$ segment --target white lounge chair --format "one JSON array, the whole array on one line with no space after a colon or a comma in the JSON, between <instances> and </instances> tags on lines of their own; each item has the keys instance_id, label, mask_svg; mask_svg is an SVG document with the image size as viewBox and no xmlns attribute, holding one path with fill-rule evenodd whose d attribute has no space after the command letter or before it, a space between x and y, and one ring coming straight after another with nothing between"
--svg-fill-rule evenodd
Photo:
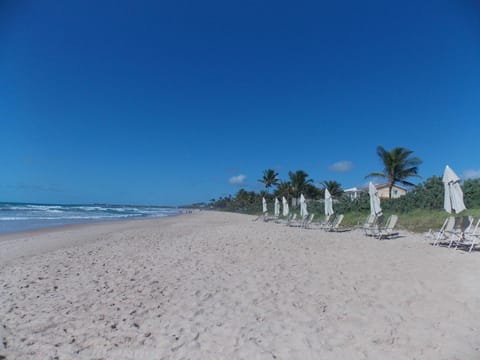
<instances>
[{"instance_id":1,"label":"white lounge chair","mask_svg":"<svg viewBox=\"0 0 480 360\"><path fill-rule=\"evenodd\" d=\"M479 227L480 223L480 218L479 218L472 232L466 234L466 239L470 246L469 247L469 252L470 254L475 247L475 246L480 243L480 231Z\"/></svg>"},{"instance_id":2,"label":"white lounge chair","mask_svg":"<svg viewBox=\"0 0 480 360\"><path fill-rule=\"evenodd\" d=\"M379 215L370 215L366 222L363 226L363 228L365 235L370 236L375 236L377 233L383 222L383 214Z\"/></svg>"},{"instance_id":3,"label":"white lounge chair","mask_svg":"<svg viewBox=\"0 0 480 360\"><path fill-rule=\"evenodd\" d=\"M297 218L297 214L294 215L294 216L288 225L288 226L295 227L305 228L309 222L309 221L311 222L310 218L314 219L313 218L313 214L305 216L300 219L296 220Z\"/></svg>"},{"instance_id":4,"label":"white lounge chair","mask_svg":"<svg viewBox=\"0 0 480 360\"><path fill-rule=\"evenodd\" d=\"M287 222L286 225L289 226L299 226L299 222L295 219L297 219L297 215L298 214L294 213Z\"/></svg>"},{"instance_id":5,"label":"white lounge chair","mask_svg":"<svg viewBox=\"0 0 480 360\"><path fill-rule=\"evenodd\" d=\"M275 223L280 224L287 224L291 219L293 215L293 213L291 213L284 218L280 218L276 220L275 219Z\"/></svg>"},{"instance_id":6,"label":"white lounge chair","mask_svg":"<svg viewBox=\"0 0 480 360\"><path fill-rule=\"evenodd\" d=\"M359 224L358 227L359 228L365 231L367 229L371 228L373 225L375 221L376 216L374 214L370 214L367 218L365 222L363 224Z\"/></svg>"},{"instance_id":7,"label":"white lounge chair","mask_svg":"<svg viewBox=\"0 0 480 360\"><path fill-rule=\"evenodd\" d=\"M259 215L251 221L257 221L261 219L264 221L268 221L268 212L265 212Z\"/></svg>"},{"instance_id":8,"label":"white lounge chair","mask_svg":"<svg viewBox=\"0 0 480 360\"><path fill-rule=\"evenodd\" d=\"M331 227L331 226L337 215L338 214L333 214L326 216L323 222L319 224L320 228L324 228Z\"/></svg>"},{"instance_id":9,"label":"white lounge chair","mask_svg":"<svg viewBox=\"0 0 480 360\"><path fill-rule=\"evenodd\" d=\"M438 246L439 242L448 238L448 233L452 231L453 231L455 224L455 217L451 216L449 216L445 221L439 231L435 233L436 232L431 232L432 236L434 240L432 244L434 246Z\"/></svg>"},{"instance_id":10,"label":"white lounge chair","mask_svg":"<svg viewBox=\"0 0 480 360\"><path fill-rule=\"evenodd\" d=\"M447 217L442 225L440 230L437 232L436 232L431 228L430 227L429 231L424 234L424 238L427 240L435 240L435 237L436 239L438 233L443 231L447 224L447 223L450 219L450 217Z\"/></svg>"},{"instance_id":11,"label":"white lounge chair","mask_svg":"<svg viewBox=\"0 0 480 360\"><path fill-rule=\"evenodd\" d=\"M331 231L329 232L335 231L339 231L340 229L339 227L342 222L344 218L344 215L342 214L338 214L333 221L330 226L327 226L323 229L326 231Z\"/></svg>"},{"instance_id":12,"label":"white lounge chair","mask_svg":"<svg viewBox=\"0 0 480 360\"><path fill-rule=\"evenodd\" d=\"M267 212L264 216L264 221L269 222L267 221L272 221L276 222L280 220L279 217L280 216L272 215L274 216L269 216Z\"/></svg>"},{"instance_id":13,"label":"white lounge chair","mask_svg":"<svg viewBox=\"0 0 480 360\"><path fill-rule=\"evenodd\" d=\"M460 237L455 234L455 238L452 240L450 240L450 244L455 243L455 251L459 246L468 248L468 252L472 252L473 248L478 244L480 235L479 232L480 219L479 218L475 226L474 218L470 216L469 218L470 224L465 230Z\"/></svg>"},{"instance_id":14,"label":"white lounge chair","mask_svg":"<svg viewBox=\"0 0 480 360\"><path fill-rule=\"evenodd\" d=\"M382 239L393 236L398 235L398 232L394 232L394 229L396 225L398 220L398 216L396 215L391 215L388 219L384 227L379 229L376 235L374 236L378 238L378 239Z\"/></svg>"},{"instance_id":15,"label":"white lounge chair","mask_svg":"<svg viewBox=\"0 0 480 360\"><path fill-rule=\"evenodd\" d=\"M331 214L333 215L325 216L322 222L312 222L309 226L310 229L325 229L325 227L330 227L333 221L336 216L336 214Z\"/></svg>"},{"instance_id":16,"label":"white lounge chair","mask_svg":"<svg viewBox=\"0 0 480 360\"><path fill-rule=\"evenodd\" d=\"M313 213L308 216L308 217L304 219L304 222L302 227L306 229L310 228L312 222L314 217L314 214Z\"/></svg>"},{"instance_id":17,"label":"white lounge chair","mask_svg":"<svg viewBox=\"0 0 480 360\"><path fill-rule=\"evenodd\" d=\"M450 241L448 247L450 248L454 243L458 248L458 245L462 245L466 239L464 234L471 232L471 228L474 220L472 216L459 216L455 218L455 222L453 230L446 233L450 235Z\"/></svg>"}]
</instances>

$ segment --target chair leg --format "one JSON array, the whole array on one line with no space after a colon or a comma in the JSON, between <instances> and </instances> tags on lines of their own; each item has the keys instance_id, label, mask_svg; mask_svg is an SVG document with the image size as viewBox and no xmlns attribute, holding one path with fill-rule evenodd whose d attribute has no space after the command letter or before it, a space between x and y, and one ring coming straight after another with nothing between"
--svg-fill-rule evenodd
<instances>
[{"instance_id":1,"label":"chair leg","mask_svg":"<svg viewBox=\"0 0 480 360\"><path fill-rule=\"evenodd\" d=\"M438 233L433 243L433 246L438 246L439 242L441 237L443 237L443 231L442 231Z\"/></svg>"},{"instance_id":2,"label":"chair leg","mask_svg":"<svg viewBox=\"0 0 480 360\"><path fill-rule=\"evenodd\" d=\"M469 253L471 253L476 244L476 239L472 238L472 242L469 249Z\"/></svg>"},{"instance_id":3,"label":"chair leg","mask_svg":"<svg viewBox=\"0 0 480 360\"><path fill-rule=\"evenodd\" d=\"M448 248L450 248L452 245L454 241L454 234L451 234L449 246L448 244Z\"/></svg>"}]
</instances>

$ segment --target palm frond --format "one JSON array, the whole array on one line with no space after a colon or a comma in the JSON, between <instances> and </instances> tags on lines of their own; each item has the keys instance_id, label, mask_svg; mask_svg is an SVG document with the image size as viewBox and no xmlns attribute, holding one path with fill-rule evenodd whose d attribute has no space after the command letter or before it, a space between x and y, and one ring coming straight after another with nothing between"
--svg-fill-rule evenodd
<instances>
[{"instance_id":1,"label":"palm frond","mask_svg":"<svg viewBox=\"0 0 480 360\"><path fill-rule=\"evenodd\" d=\"M389 177L385 174L380 172L373 172L365 176L365 178L376 177L381 177L385 178Z\"/></svg>"},{"instance_id":2,"label":"palm frond","mask_svg":"<svg viewBox=\"0 0 480 360\"><path fill-rule=\"evenodd\" d=\"M384 168L384 172L373 172L367 175L366 178L371 177L382 177L388 179L388 183L390 188L396 183L400 183L409 186L413 186L414 184L404 179L411 177L420 177L418 174L418 166L423 162L417 157L411 157L413 151L402 147L396 147L388 151L382 146L377 146L377 154L382 161Z\"/></svg>"}]
</instances>

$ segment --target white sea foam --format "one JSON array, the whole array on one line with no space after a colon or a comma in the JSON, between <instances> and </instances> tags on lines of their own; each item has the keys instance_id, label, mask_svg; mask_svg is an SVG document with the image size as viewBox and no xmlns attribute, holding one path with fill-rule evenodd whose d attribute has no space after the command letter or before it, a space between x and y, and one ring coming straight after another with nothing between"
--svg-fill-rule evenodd
<instances>
[{"instance_id":1,"label":"white sea foam","mask_svg":"<svg viewBox=\"0 0 480 360\"><path fill-rule=\"evenodd\" d=\"M28 209L32 209L42 211L50 210L55 209L61 209L62 207L63 206L53 205L26 205L27 210Z\"/></svg>"},{"instance_id":2,"label":"white sea foam","mask_svg":"<svg viewBox=\"0 0 480 360\"><path fill-rule=\"evenodd\" d=\"M0 204L0 232L17 231L49 226L83 222L108 220L123 219L132 219L170 216L179 213L178 209L155 207L121 206L81 205L54 205L32 204Z\"/></svg>"}]
</instances>

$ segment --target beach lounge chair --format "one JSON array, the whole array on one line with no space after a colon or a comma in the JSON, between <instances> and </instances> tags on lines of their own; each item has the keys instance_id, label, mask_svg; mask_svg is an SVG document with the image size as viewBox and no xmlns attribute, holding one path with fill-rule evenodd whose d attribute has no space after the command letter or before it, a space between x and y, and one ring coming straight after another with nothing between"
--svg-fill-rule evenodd
<instances>
[{"instance_id":1,"label":"beach lounge chair","mask_svg":"<svg viewBox=\"0 0 480 360\"><path fill-rule=\"evenodd\" d=\"M279 219L275 220L275 223L280 224L287 224L291 219L293 215L293 213L290 214L286 216L288 217L282 218L284 219Z\"/></svg>"},{"instance_id":2,"label":"beach lounge chair","mask_svg":"<svg viewBox=\"0 0 480 360\"><path fill-rule=\"evenodd\" d=\"M270 216L266 215L264 218L264 221L268 222L269 221L274 221L278 220L278 216Z\"/></svg>"},{"instance_id":3,"label":"beach lounge chair","mask_svg":"<svg viewBox=\"0 0 480 360\"><path fill-rule=\"evenodd\" d=\"M363 226L362 228L366 236L374 236L376 235L383 222L383 214L379 215L370 215L366 222Z\"/></svg>"},{"instance_id":4,"label":"beach lounge chair","mask_svg":"<svg viewBox=\"0 0 480 360\"><path fill-rule=\"evenodd\" d=\"M278 216L272 215L274 216L269 216L267 212L265 215L264 213L264 221L266 222L270 221L274 221L276 222L280 220Z\"/></svg>"},{"instance_id":5,"label":"beach lounge chair","mask_svg":"<svg viewBox=\"0 0 480 360\"><path fill-rule=\"evenodd\" d=\"M460 236L455 232L452 233L452 237L450 240L449 247L455 243L455 249L458 249L458 247L462 247L468 249L469 254L479 242L480 236L479 230L480 222L479 218L475 225L474 217L469 217L468 222L469 220L470 224Z\"/></svg>"},{"instance_id":6,"label":"beach lounge chair","mask_svg":"<svg viewBox=\"0 0 480 360\"><path fill-rule=\"evenodd\" d=\"M319 229L323 229L328 226L330 226L332 222L336 215L334 213L333 215L327 216L326 215L322 222L314 222L312 221L308 226L309 229L315 229L315 230Z\"/></svg>"},{"instance_id":7,"label":"beach lounge chair","mask_svg":"<svg viewBox=\"0 0 480 360\"><path fill-rule=\"evenodd\" d=\"M357 224L357 228L363 229L371 227L375 220L375 216L374 214L370 214L367 218L363 224Z\"/></svg>"},{"instance_id":8,"label":"beach lounge chair","mask_svg":"<svg viewBox=\"0 0 480 360\"><path fill-rule=\"evenodd\" d=\"M305 216L300 219L296 220L297 217L295 213L294 219L293 217L292 221L288 224L288 226L295 227L306 228L311 222L310 218L311 219L313 219L313 214Z\"/></svg>"},{"instance_id":9,"label":"beach lounge chair","mask_svg":"<svg viewBox=\"0 0 480 360\"><path fill-rule=\"evenodd\" d=\"M456 216L455 219L453 229L445 232L445 236L449 239L448 247L450 248L454 243L456 248L464 242L465 238L465 232L470 230L470 227L473 221L473 217L463 216Z\"/></svg>"},{"instance_id":10,"label":"beach lounge chair","mask_svg":"<svg viewBox=\"0 0 480 360\"><path fill-rule=\"evenodd\" d=\"M251 221L257 221L261 219L264 221L268 221L268 212L265 212L259 215Z\"/></svg>"},{"instance_id":11,"label":"beach lounge chair","mask_svg":"<svg viewBox=\"0 0 480 360\"><path fill-rule=\"evenodd\" d=\"M299 222L295 219L297 219L297 215L295 212L288 220L286 224L288 226L299 226Z\"/></svg>"},{"instance_id":12,"label":"beach lounge chair","mask_svg":"<svg viewBox=\"0 0 480 360\"><path fill-rule=\"evenodd\" d=\"M474 220L472 216L463 216L455 218L455 222L453 230L448 232L450 236L450 241L448 247L450 248L455 243L455 249L457 249L459 245L463 245L467 240L465 235L471 233L473 229L472 225Z\"/></svg>"},{"instance_id":13,"label":"beach lounge chair","mask_svg":"<svg viewBox=\"0 0 480 360\"><path fill-rule=\"evenodd\" d=\"M449 216L445 221L439 231L435 233L436 232L431 232L431 234L434 240L432 244L433 246L437 246L440 242L440 241L444 240L448 238L448 233L452 231L453 231L455 224L455 217L451 216Z\"/></svg>"},{"instance_id":14,"label":"beach lounge chair","mask_svg":"<svg viewBox=\"0 0 480 360\"><path fill-rule=\"evenodd\" d=\"M312 222L314 217L314 214L313 213L308 216L308 217L304 219L304 222L302 227L306 229L310 228Z\"/></svg>"},{"instance_id":15,"label":"beach lounge chair","mask_svg":"<svg viewBox=\"0 0 480 360\"><path fill-rule=\"evenodd\" d=\"M475 246L480 243L480 235L479 231L480 231L479 227L480 223L480 218L479 218L475 226L471 232L465 234L465 236L469 246L469 248L468 252L471 253Z\"/></svg>"},{"instance_id":16,"label":"beach lounge chair","mask_svg":"<svg viewBox=\"0 0 480 360\"><path fill-rule=\"evenodd\" d=\"M398 216L396 215L391 215L387 220L386 224L383 228L379 228L378 232L374 235L379 239L382 239L397 235L398 235L398 232L394 232L394 229L396 225L398 220Z\"/></svg>"},{"instance_id":17,"label":"beach lounge chair","mask_svg":"<svg viewBox=\"0 0 480 360\"><path fill-rule=\"evenodd\" d=\"M430 227L429 231L424 234L424 238L427 240L435 240L435 239L437 236L438 232L436 232L431 228ZM447 217L442 225L440 230L439 231L439 232L443 231L446 225L450 218L451 217Z\"/></svg>"},{"instance_id":18,"label":"beach lounge chair","mask_svg":"<svg viewBox=\"0 0 480 360\"><path fill-rule=\"evenodd\" d=\"M336 216L332 223L328 226L324 227L324 230L332 232L333 231L339 231L341 230L340 225L342 222L344 218L344 214L340 214Z\"/></svg>"},{"instance_id":19,"label":"beach lounge chair","mask_svg":"<svg viewBox=\"0 0 480 360\"><path fill-rule=\"evenodd\" d=\"M331 227L332 224L337 215L335 214L330 214L332 215L325 216L325 218L323 222L319 224L319 227L323 229L323 228L330 227Z\"/></svg>"}]
</instances>

